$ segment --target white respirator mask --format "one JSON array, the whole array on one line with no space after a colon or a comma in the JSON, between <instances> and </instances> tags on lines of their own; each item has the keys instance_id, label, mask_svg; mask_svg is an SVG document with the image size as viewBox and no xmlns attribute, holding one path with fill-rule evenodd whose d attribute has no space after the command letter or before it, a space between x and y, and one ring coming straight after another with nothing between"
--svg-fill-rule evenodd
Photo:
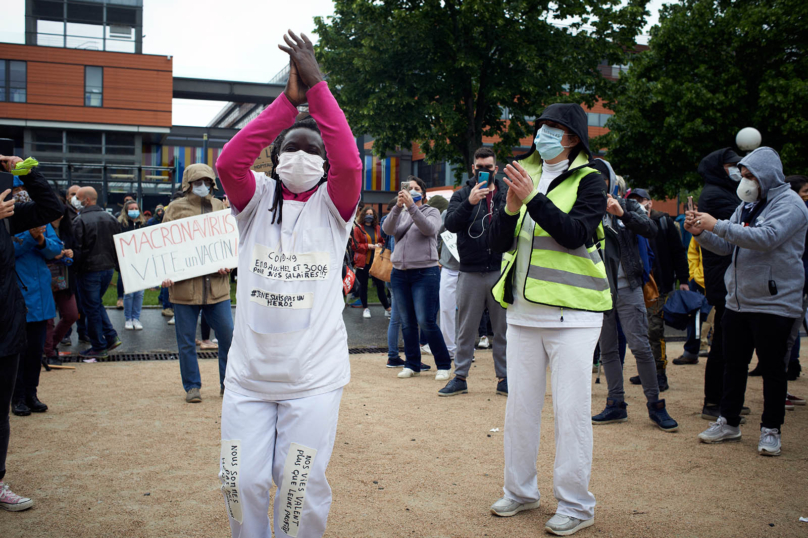
<instances>
[{"instance_id":1,"label":"white respirator mask","mask_svg":"<svg viewBox=\"0 0 808 538\"><path fill-rule=\"evenodd\" d=\"M759 198L760 190L759 184L755 181L742 177L737 188L736 193L741 200L748 203L756 202Z\"/></svg>"},{"instance_id":2,"label":"white respirator mask","mask_svg":"<svg viewBox=\"0 0 808 538\"><path fill-rule=\"evenodd\" d=\"M280 154L278 164L275 170L285 186L292 192L296 194L305 192L316 186L322 178L324 174L324 165L325 161L321 156L307 153L304 151L300 150L295 152L285 152Z\"/></svg>"}]
</instances>

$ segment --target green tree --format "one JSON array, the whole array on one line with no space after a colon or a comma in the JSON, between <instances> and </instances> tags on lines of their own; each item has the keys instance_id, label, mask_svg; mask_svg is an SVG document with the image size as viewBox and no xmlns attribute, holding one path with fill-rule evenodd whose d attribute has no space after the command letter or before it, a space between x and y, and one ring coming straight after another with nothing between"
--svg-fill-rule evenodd
<instances>
[{"instance_id":1,"label":"green tree","mask_svg":"<svg viewBox=\"0 0 808 538\"><path fill-rule=\"evenodd\" d=\"M597 69L600 62L621 63L644 22L646 0L629 0L623 7L615 0L342 0L335 0L335 15L327 19L315 18L319 59L333 86L339 89L338 99L355 133L374 136L374 150L378 155L418 140L429 162L444 160L463 167L455 171L458 179L470 170L474 151L482 145L483 135L500 137L494 149L501 158L510 156L519 139L532 134L531 120L548 104L561 101L591 104L609 88ZM550 20L575 20L566 27L551 24ZM505 107L510 121L503 119Z\"/></svg>"},{"instance_id":2,"label":"green tree","mask_svg":"<svg viewBox=\"0 0 808 538\"><path fill-rule=\"evenodd\" d=\"M779 151L787 174L808 172L808 16L808 2L801 0L683 0L681 4L666 5L661 12L659 25L652 29L648 50L636 55L628 72L616 85L613 103L609 105L616 112L606 126L612 131L595 141L599 146L608 148L608 158L619 172L632 178L635 184L647 185L656 194L674 195L681 189L694 189L703 183L696 170L701 159L716 149L735 146L735 136L741 128L752 126L761 131L763 143Z\"/></svg>"}]
</instances>

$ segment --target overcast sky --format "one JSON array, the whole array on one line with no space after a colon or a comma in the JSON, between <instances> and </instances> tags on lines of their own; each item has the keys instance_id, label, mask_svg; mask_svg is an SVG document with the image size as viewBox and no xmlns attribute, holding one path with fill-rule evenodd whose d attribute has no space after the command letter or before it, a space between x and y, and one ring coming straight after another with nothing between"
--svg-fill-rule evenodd
<instances>
[{"instance_id":1,"label":"overcast sky","mask_svg":"<svg viewBox=\"0 0 808 538\"><path fill-rule=\"evenodd\" d=\"M147 54L172 55L174 76L258 82L266 82L285 66L289 57L276 47L287 28L306 33L315 41L313 17L333 15L333 0L144 0L143 52ZM206 125L225 103L174 99L173 125ZM2 0L4 5L0 25L0 40L7 42L24 42L24 0ZM669 0L651 0L648 7L652 14L647 29L657 22L659 7Z\"/></svg>"}]
</instances>

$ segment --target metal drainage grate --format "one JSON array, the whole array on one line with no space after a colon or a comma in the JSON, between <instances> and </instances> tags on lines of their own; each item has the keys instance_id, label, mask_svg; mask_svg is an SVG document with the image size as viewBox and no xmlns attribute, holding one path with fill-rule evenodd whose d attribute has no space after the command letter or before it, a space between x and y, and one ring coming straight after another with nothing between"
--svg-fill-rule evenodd
<instances>
[{"instance_id":1,"label":"metal drainage grate","mask_svg":"<svg viewBox=\"0 0 808 538\"><path fill-rule=\"evenodd\" d=\"M126 353L112 354L105 358L100 358L96 360L99 362L117 362L140 361L169 361L178 360L178 354L173 352L156 352L154 353ZM218 351L197 351L197 359L218 359ZM76 363L84 361L82 357L78 355L71 355L69 356L61 356L60 358L64 363L74 362Z\"/></svg>"}]
</instances>

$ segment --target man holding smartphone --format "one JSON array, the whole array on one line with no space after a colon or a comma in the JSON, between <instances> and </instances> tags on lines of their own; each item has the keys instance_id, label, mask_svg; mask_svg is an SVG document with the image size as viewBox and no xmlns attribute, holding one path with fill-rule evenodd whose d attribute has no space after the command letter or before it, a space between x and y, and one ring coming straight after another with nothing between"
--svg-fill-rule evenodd
<instances>
[{"instance_id":1,"label":"man holding smartphone","mask_svg":"<svg viewBox=\"0 0 808 538\"><path fill-rule=\"evenodd\" d=\"M489 240L491 223L495 215L504 206L507 191L503 183L495 178L498 171L494 151L488 147L481 147L475 152L472 176L461 189L453 193L445 218L445 229L457 234L457 248L460 260L457 288L457 332L455 362L455 377L443 388L439 390L439 396L450 396L467 393L467 378L473 357L475 343L481 316L487 306L494 332L493 353L497 380L496 393L507 396L506 361L506 311L493 297L490 290L499 279L502 255L490 248Z\"/></svg>"}]
</instances>

